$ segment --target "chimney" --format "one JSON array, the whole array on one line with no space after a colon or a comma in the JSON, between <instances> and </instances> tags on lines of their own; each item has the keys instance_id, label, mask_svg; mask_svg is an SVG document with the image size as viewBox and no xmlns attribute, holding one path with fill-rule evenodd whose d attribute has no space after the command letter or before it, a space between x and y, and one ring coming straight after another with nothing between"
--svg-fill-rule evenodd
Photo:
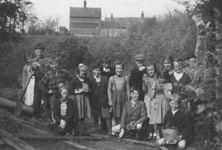
<instances>
[{"instance_id":1,"label":"chimney","mask_svg":"<svg viewBox=\"0 0 222 150\"><path fill-rule=\"evenodd\" d=\"M141 15L141 19L144 19L144 12L142 11Z\"/></svg>"},{"instance_id":2,"label":"chimney","mask_svg":"<svg viewBox=\"0 0 222 150\"><path fill-rule=\"evenodd\" d=\"M142 10L140 21L142 23L144 23L144 12Z\"/></svg>"},{"instance_id":3,"label":"chimney","mask_svg":"<svg viewBox=\"0 0 222 150\"><path fill-rule=\"evenodd\" d=\"M88 7L87 6L87 4L86 0L84 0L84 8Z\"/></svg>"}]
</instances>

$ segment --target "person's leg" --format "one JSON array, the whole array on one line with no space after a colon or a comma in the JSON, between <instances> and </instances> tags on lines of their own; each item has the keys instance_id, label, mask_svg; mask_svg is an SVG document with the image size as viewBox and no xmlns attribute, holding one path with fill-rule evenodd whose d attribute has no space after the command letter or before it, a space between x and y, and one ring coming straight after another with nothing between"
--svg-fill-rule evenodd
<instances>
[{"instance_id":1,"label":"person's leg","mask_svg":"<svg viewBox=\"0 0 222 150\"><path fill-rule=\"evenodd\" d=\"M51 94L50 96L49 94L49 98L51 113L51 117L52 123L55 123L55 120L53 115L54 107L55 103L54 105L56 96L55 94Z\"/></svg>"},{"instance_id":2,"label":"person's leg","mask_svg":"<svg viewBox=\"0 0 222 150\"><path fill-rule=\"evenodd\" d=\"M122 118L118 117L115 117L116 124L120 124L120 119Z\"/></svg>"},{"instance_id":3,"label":"person's leg","mask_svg":"<svg viewBox=\"0 0 222 150\"><path fill-rule=\"evenodd\" d=\"M153 135L153 139L156 139L157 135L157 125L155 124L153 125L154 129L153 127L154 130Z\"/></svg>"},{"instance_id":4,"label":"person's leg","mask_svg":"<svg viewBox=\"0 0 222 150\"><path fill-rule=\"evenodd\" d=\"M99 128L99 123L98 125L99 118L98 117L94 117L94 123L95 131L98 132Z\"/></svg>"},{"instance_id":5,"label":"person's leg","mask_svg":"<svg viewBox=\"0 0 222 150\"><path fill-rule=\"evenodd\" d=\"M41 94L39 89L37 89L39 88L35 86L34 93L33 109L33 116L36 120L37 119L41 117Z\"/></svg>"},{"instance_id":6,"label":"person's leg","mask_svg":"<svg viewBox=\"0 0 222 150\"><path fill-rule=\"evenodd\" d=\"M110 117L105 118L106 120L106 125L108 129L109 134L111 134L112 130L111 132L111 124Z\"/></svg>"},{"instance_id":7,"label":"person's leg","mask_svg":"<svg viewBox=\"0 0 222 150\"><path fill-rule=\"evenodd\" d=\"M81 120L80 118L79 127L79 135L83 135L84 129L84 123L85 121L83 117Z\"/></svg>"},{"instance_id":8,"label":"person's leg","mask_svg":"<svg viewBox=\"0 0 222 150\"><path fill-rule=\"evenodd\" d=\"M156 135L157 133L156 138L157 140L161 138L159 137L162 137L161 126L161 124L156 124Z\"/></svg>"},{"instance_id":9,"label":"person's leg","mask_svg":"<svg viewBox=\"0 0 222 150\"><path fill-rule=\"evenodd\" d=\"M41 95L43 102L43 107L44 113L46 117L46 118L50 119L51 117L51 112L50 108L49 95L48 94L42 91L41 93L42 97Z\"/></svg>"},{"instance_id":10,"label":"person's leg","mask_svg":"<svg viewBox=\"0 0 222 150\"><path fill-rule=\"evenodd\" d=\"M108 128L107 124L106 123L106 118L102 118L101 116L100 120L101 124L100 125L100 130L103 131L107 130Z\"/></svg>"}]
</instances>

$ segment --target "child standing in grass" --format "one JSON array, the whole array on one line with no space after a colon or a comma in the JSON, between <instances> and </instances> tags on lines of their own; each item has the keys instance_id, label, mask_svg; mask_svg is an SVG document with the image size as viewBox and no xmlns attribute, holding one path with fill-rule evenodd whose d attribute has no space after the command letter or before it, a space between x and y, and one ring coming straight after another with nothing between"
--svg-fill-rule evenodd
<instances>
[{"instance_id":1,"label":"child standing in grass","mask_svg":"<svg viewBox=\"0 0 222 150\"><path fill-rule=\"evenodd\" d=\"M110 115L109 108L107 91L108 85L108 80L106 76L101 75L101 69L98 63L96 63L93 67L93 75L90 79L90 80L91 97L90 98L92 106L92 110L94 119L94 124L97 131L98 131L99 127L99 117L102 121L102 119L105 119L106 123L106 125L108 128L109 133L111 133L111 128ZM100 124L100 129L102 129L102 124Z\"/></svg>"},{"instance_id":2,"label":"child standing in grass","mask_svg":"<svg viewBox=\"0 0 222 150\"><path fill-rule=\"evenodd\" d=\"M115 63L115 75L110 77L108 87L108 94L109 104L112 108L112 114L113 116L112 125L115 125L120 123L120 120L125 102L128 101L129 93L129 85L128 78L125 76L123 76L123 71L124 67L122 63L118 61L116 62Z\"/></svg>"},{"instance_id":3,"label":"child standing in grass","mask_svg":"<svg viewBox=\"0 0 222 150\"><path fill-rule=\"evenodd\" d=\"M149 64L148 64L146 68L147 70L147 76L144 76L143 79L143 90L145 94L144 101L146 105L147 115L148 120L147 121L147 129L149 133L149 135L148 139L151 139L152 138L152 134L151 129L153 130L153 125L149 126L149 121L151 114L151 102L155 96L155 91L157 79L158 75L157 76L157 71L155 66L156 65L151 63Z\"/></svg>"}]
</instances>

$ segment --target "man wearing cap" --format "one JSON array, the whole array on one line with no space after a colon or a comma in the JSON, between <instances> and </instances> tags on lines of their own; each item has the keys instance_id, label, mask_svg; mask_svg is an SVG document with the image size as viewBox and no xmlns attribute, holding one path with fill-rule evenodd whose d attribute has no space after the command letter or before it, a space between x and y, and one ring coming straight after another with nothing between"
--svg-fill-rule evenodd
<instances>
[{"instance_id":1,"label":"man wearing cap","mask_svg":"<svg viewBox=\"0 0 222 150\"><path fill-rule=\"evenodd\" d=\"M136 66L131 70L130 75L130 88L134 88L138 89L140 93L140 97L139 98L140 100L144 100L144 94L142 90L142 79L145 72L146 74L146 67L144 65L145 58L143 54L138 54L136 55L135 56L135 62Z\"/></svg>"}]
</instances>

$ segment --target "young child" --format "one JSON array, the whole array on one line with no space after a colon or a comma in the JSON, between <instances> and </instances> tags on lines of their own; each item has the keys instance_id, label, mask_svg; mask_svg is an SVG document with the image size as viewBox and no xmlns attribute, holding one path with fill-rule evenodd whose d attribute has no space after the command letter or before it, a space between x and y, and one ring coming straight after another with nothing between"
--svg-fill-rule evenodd
<instances>
[{"instance_id":1,"label":"young child","mask_svg":"<svg viewBox=\"0 0 222 150\"><path fill-rule=\"evenodd\" d=\"M101 70L98 63L93 66L93 77L90 78L90 89L92 90L91 93L91 101L93 113L94 120L94 124L97 131L99 127L98 120L100 116L101 120L104 118L106 119L106 125L108 128L109 133L111 133L111 129L110 114L109 109L107 92L108 84L108 80L106 76L101 75Z\"/></svg>"},{"instance_id":2,"label":"young child","mask_svg":"<svg viewBox=\"0 0 222 150\"><path fill-rule=\"evenodd\" d=\"M120 125L115 126L111 129L114 133L119 132L119 137L124 137L128 131L132 131L133 130L138 132L142 129L142 125L147 118L146 107L144 102L139 100L139 91L136 89L132 89L130 92L130 98L131 100L126 102L124 106L123 113L122 113ZM135 134L137 135L139 134Z\"/></svg>"},{"instance_id":3,"label":"young child","mask_svg":"<svg viewBox=\"0 0 222 150\"><path fill-rule=\"evenodd\" d=\"M54 108L53 112L57 127L59 128L58 133L60 135L65 135L67 133L72 133L72 130L74 126L74 109L74 104L73 100L69 99L68 96L68 88L64 86L61 86L59 90L60 95L58 99L55 100L55 110Z\"/></svg>"},{"instance_id":4,"label":"young child","mask_svg":"<svg viewBox=\"0 0 222 150\"><path fill-rule=\"evenodd\" d=\"M120 123L120 120L125 102L128 101L129 95L129 85L127 77L123 76L122 72L123 72L124 67L122 63L118 61L116 62L115 63L115 75L110 77L108 87L108 94L109 104L112 108L112 113L113 117L112 124L115 125Z\"/></svg>"},{"instance_id":5,"label":"young child","mask_svg":"<svg viewBox=\"0 0 222 150\"><path fill-rule=\"evenodd\" d=\"M154 139L159 139L161 135L161 124L163 123L165 114L166 114L169 109L169 99L168 101L170 94L171 96L172 88L172 84L167 82L164 76L163 72L161 72L159 77L157 81L156 79L155 86L155 96L151 101L151 111L149 124L153 126L154 126L154 131L152 137Z\"/></svg>"},{"instance_id":6,"label":"young child","mask_svg":"<svg viewBox=\"0 0 222 150\"><path fill-rule=\"evenodd\" d=\"M167 81L170 81L170 75L173 74L174 70L173 65L173 57L171 56L167 56L169 57L164 57L162 61L162 65L165 78Z\"/></svg>"},{"instance_id":7,"label":"young child","mask_svg":"<svg viewBox=\"0 0 222 150\"><path fill-rule=\"evenodd\" d=\"M149 135L148 139L151 139L152 137L152 132L149 132L150 129L152 129L154 128L149 126L149 121L151 114L151 102L152 100L155 96L155 91L157 79L158 75L157 76L157 71L155 65L150 63L151 64L148 64L146 68L147 70L147 76L144 76L143 79L143 90L145 94L144 101L146 105L147 115L148 120L147 125L147 129L149 133Z\"/></svg>"},{"instance_id":8,"label":"young child","mask_svg":"<svg viewBox=\"0 0 222 150\"><path fill-rule=\"evenodd\" d=\"M85 118L91 118L91 110L89 98L89 92L90 90L89 85L89 81L87 77L87 66L83 64L79 64L79 65L76 70L76 75L73 79L70 84L70 89L74 94L74 100L75 106L74 111L75 109L75 115L74 115L76 122L76 130L75 135L81 135L85 134L83 133Z\"/></svg>"},{"instance_id":9,"label":"young child","mask_svg":"<svg viewBox=\"0 0 222 150\"><path fill-rule=\"evenodd\" d=\"M51 106L45 107L50 110L46 112L51 113L47 115L49 115L52 122L52 123L56 123L55 122L53 115L54 103L58 93L59 86L63 84L65 84L66 85L68 81L69 81L73 78L68 74L68 72L63 69L60 69L59 66L59 62L57 57L51 59L50 66L51 69L46 73L44 75L39 84L40 89L44 92L47 93L49 99L49 105Z\"/></svg>"},{"instance_id":10,"label":"young child","mask_svg":"<svg viewBox=\"0 0 222 150\"><path fill-rule=\"evenodd\" d=\"M178 148L182 149L186 147L190 132L190 123L187 115L181 111L180 111L179 107L180 108L181 99L178 94L172 94L170 98L170 108L171 108L167 113L164 118L163 126L163 134L165 134L164 132L167 132L167 129L175 129L178 134L178 135L175 142L174 139L169 140L166 136L158 140L157 143L160 145L174 143L172 144L177 143L178 147ZM172 133L168 133L171 137L175 136L177 135L170 135Z\"/></svg>"},{"instance_id":11,"label":"young child","mask_svg":"<svg viewBox=\"0 0 222 150\"><path fill-rule=\"evenodd\" d=\"M130 72L130 76L129 83L131 88L136 88L140 91L141 95L140 93L140 97L139 99L143 101L144 99L144 95L142 89L142 80L143 76L146 72L146 67L144 65L145 58L143 54L139 54L135 55L135 64L136 64L132 70Z\"/></svg>"}]
</instances>

